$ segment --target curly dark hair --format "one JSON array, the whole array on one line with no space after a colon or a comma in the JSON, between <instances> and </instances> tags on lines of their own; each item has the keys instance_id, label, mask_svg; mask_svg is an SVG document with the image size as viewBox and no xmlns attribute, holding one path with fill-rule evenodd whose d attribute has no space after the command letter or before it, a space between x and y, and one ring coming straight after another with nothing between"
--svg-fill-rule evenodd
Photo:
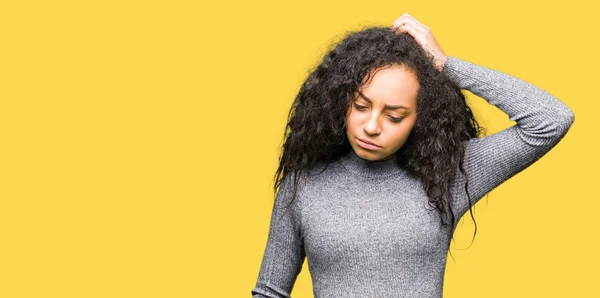
<instances>
[{"instance_id":1,"label":"curly dark hair","mask_svg":"<svg viewBox=\"0 0 600 298\"><path fill-rule=\"evenodd\" d=\"M415 72L420 87L417 98L418 117L405 143L396 153L397 163L422 184L429 198L429 205L439 211L441 224L454 227L457 221L451 207L452 198L450 190L457 167L465 174L462 163L465 150L465 141L478 136L484 129L479 126L458 85L441 72L435 68L432 57L407 33L399 34L390 31L390 27L370 27L359 31L349 31L339 43L330 45L324 58L309 74L298 93L289 112L279 159L279 166L274 177L274 190L276 194L284 177L292 172L293 180L292 202L296 195L298 180L303 171L316 168L320 164L327 164L352 150L346 134L346 113L355 98L355 91L359 90L373 70L383 66L401 65ZM471 200L467 192L470 213L473 219ZM478 229L475 222L475 235Z\"/></svg>"}]
</instances>

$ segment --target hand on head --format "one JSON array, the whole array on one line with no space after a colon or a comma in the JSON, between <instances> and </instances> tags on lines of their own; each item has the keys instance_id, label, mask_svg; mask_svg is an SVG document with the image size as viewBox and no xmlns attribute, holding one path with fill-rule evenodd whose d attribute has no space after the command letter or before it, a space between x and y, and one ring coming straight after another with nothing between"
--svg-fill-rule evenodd
<instances>
[{"instance_id":1,"label":"hand on head","mask_svg":"<svg viewBox=\"0 0 600 298\"><path fill-rule=\"evenodd\" d=\"M429 55L433 58L433 63L438 71L442 71L447 56L440 46L428 27L422 24L413 17L407 13L404 14L395 20L390 30L391 31L397 34L407 33L411 35L416 41L425 51Z\"/></svg>"}]
</instances>

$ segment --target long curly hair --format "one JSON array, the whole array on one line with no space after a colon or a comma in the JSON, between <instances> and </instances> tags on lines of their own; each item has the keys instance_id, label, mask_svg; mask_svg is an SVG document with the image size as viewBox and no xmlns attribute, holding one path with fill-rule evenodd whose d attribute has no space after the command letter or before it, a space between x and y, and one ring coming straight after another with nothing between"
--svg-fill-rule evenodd
<instances>
[{"instance_id":1,"label":"long curly hair","mask_svg":"<svg viewBox=\"0 0 600 298\"><path fill-rule=\"evenodd\" d=\"M402 167L422 184L429 198L429 205L439 211L441 224L452 227L457 223L452 207L451 186L457 166L465 174L462 163L465 150L465 141L477 136L483 130L474 117L459 86L435 68L432 59L408 33L398 34L390 31L388 27L370 27L359 31L349 31L339 43L330 45L320 64L310 70L296 97L288 114L283 145L280 152L279 165L274 177L274 190L276 195L284 178L290 173L293 178L292 202L296 196L298 181L303 171L315 168L320 164L326 165L352 150L346 134L346 113L355 98L355 91L360 89L374 69L395 64L404 66L414 71L420 86L417 98L417 120L405 143L396 153L398 166ZM471 200L467 192L470 213L473 219ZM478 229L475 222L475 235Z\"/></svg>"}]
</instances>

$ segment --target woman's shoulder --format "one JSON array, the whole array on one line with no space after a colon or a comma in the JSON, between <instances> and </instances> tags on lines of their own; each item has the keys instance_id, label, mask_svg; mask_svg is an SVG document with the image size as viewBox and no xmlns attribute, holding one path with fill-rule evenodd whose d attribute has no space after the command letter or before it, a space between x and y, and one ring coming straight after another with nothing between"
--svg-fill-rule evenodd
<instances>
[{"instance_id":1,"label":"woman's shoulder","mask_svg":"<svg viewBox=\"0 0 600 298\"><path fill-rule=\"evenodd\" d=\"M316 185L334 181L336 176L337 178L343 170L343 168L339 161L340 160L333 160L329 161L318 161L312 166L303 168L301 171L291 171L283 180L289 183L295 180L298 182L298 186L302 187L307 186L312 188ZM296 180L296 175L298 177Z\"/></svg>"},{"instance_id":2,"label":"woman's shoulder","mask_svg":"<svg viewBox=\"0 0 600 298\"><path fill-rule=\"evenodd\" d=\"M331 176L338 175L343 169L342 165L339 158L333 160L323 161L319 161L315 163L315 165L310 168L307 168L305 175L303 175L305 179L320 179L325 178Z\"/></svg>"}]
</instances>

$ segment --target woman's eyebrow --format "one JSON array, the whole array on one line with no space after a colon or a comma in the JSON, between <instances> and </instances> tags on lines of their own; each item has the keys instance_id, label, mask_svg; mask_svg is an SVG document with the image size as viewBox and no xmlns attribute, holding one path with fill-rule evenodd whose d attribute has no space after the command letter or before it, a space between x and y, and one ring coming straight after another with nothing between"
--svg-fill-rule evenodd
<instances>
[{"instance_id":1,"label":"woman's eyebrow","mask_svg":"<svg viewBox=\"0 0 600 298\"><path fill-rule=\"evenodd\" d=\"M407 107L402 105L396 105L398 106L392 105L385 105L384 109L393 110L402 109L406 109L404 110L410 111L410 108ZM358 91L359 95L365 99L368 102L372 104L372 101L363 94L362 92Z\"/></svg>"}]
</instances>

